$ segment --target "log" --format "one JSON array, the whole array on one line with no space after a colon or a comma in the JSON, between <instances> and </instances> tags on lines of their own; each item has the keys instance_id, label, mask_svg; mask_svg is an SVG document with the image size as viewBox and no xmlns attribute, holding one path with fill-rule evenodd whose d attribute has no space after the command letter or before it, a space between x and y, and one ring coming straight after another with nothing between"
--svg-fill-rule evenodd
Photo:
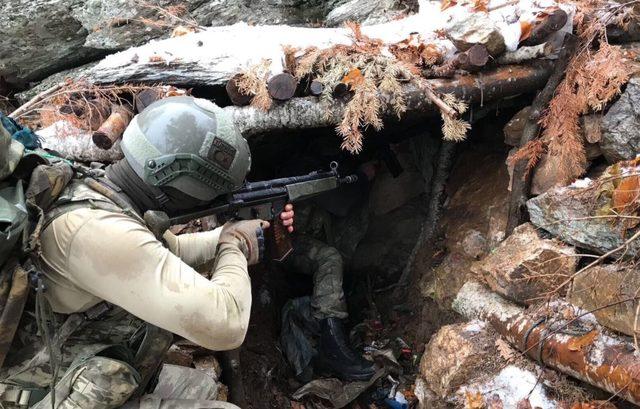
<instances>
[{"instance_id":1,"label":"log","mask_svg":"<svg viewBox=\"0 0 640 409\"><path fill-rule=\"evenodd\" d=\"M452 79L441 79L425 80L424 85L408 84L404 86L408 114L437 116L441 112L432 101L424 96L426 92L431 92L427 87L440 94L451 93L471 104L487 103L521 94L531 93L545 85L552 68L552 62L542 61L535 64L526 64L514 66L499 66L492 70L483 72L481 78L473 75L458 76ZM312 97L292 99L265 112L251 107L225 107L233 116L236 123L245 137L272 131L309 129L335 126L343 116L346 103L337 99L331 103ZM396 114L390 107L386 107L386 113L391 118Z\"/></svg>"},{"instance_id":2,"label":"log","mask_svg":"<svg viewBox=\"0 0 640 409\"><path fill-rule=\"evenodd\" d=\"M501 66L489 71L483 72L481 81L474 75L461 76L451 79L425 80L425 85L408 84L404 86L408 113L420 116L438 116L441 110L429 99L425 97L425 92L452 93L471 104L488 103L521 94L530 93L542 87L548 79L551 69L551 62L541 62L533 65ZM248 138L264 133L286 130L297 130L335 126L341 119L344 113L345 101L336 100L331 103L314 97L295 98L275 106L267 112L251 107L242 107L230 106L223 108L231 114L236 124L244 136ZM117 143L108 151L101 150L93 144L90 133L77 132L77 136L67 137L55 131L47 130L46 146L76 160L112 162L121 158L122 154ZM396 113L389 107L386 113L391 119Z\"/></svg>"},{"instance_id":3,"label":"log","mask_svg":"<svg viewBox=\"0 0 640 409\"><path fill-rule=\"evenodd\" d=\"M521 45L528 46L538 45L543 43L553 34L565 26L568 19L567 13L561 9L557 9L543 21L532 29L530 36L528 38L521 42Z\"/></svg>"},{"instance_id":4,"label":"log","mask_svg":"<svg viewBox=\"0 0 640 409\"><path fill-rule=\"evenodd\" d=\"M103 124L93 133L92 138L95 145L102 149L107 150L113 147L114 143L121 138L126 128L133 117L133 112L128 107L121 105L113 105L111 109L111 114Z\"/></svg>"},{"instance_id":5,"label":"log","mask_svg":"<svg viewBox=\"0 0 640 409\"><path fill-rule=\"evenodd\" d=\"M310 83L309 87L309 91L311 95L315 96L319 96L323 93L324 89L324 84L319 81L315 80L314 80Z\"/></svg>"},{"instance_id":6,"label":"log","mask_svg":"<svg viewBox=\"0 0 640 409\"><path fill-rule=\"evenodd\" d=\"M48 127L36 132L39 137L41 137L43 148L58 152L62 157L85 162L89 162L94 161L99 162L112 163L124 157L120 147L119 141L115 143L111 149L105 150L98 148L93 142L91 132L78 129L69 123L63 121L59 121Z\"/></svg>"},{"instance_id":7,"label":"log","mask_svg":"<svg viewBox=\"0 0 640 409\"><path fill-rule=\"evenodd\" d=\"M489 54L486 47L480 44L476 44L466 51L458 55L459 67L464 70L470 72L474 72L478 71L486 65L489 60Z\"/></svg>"},{"instance_id":8,"label":"log","mask_svg":"<svg viewBox=\"0 0 640 409\"><path fill-rule=\"evenodd\" d=\"M565 40L564 47L551 75L543 90L537 95L532 104L530 114L525 124L523 132L520 140L520 148L537 138L540 128L539 121L543 111L546 109L563 77L567 66L578 46L578 42L577 38L571 35L566 35ZM519 161L514 168L512 178L513 182L509 200L509 213L506 231L507 236L511 234L517 225L518 225L524 220L526 209L526 203L529 193L531 181L531 172L527 172L527 165L526 161Z\"/></svg>"},{"instance_id":9,"label":"log","mask_svg":"<svg viewBox=\"0 0 640 409\"><path fill-rule=\"evenodd\" d=\"M254 95L246 94L242 93L240 90L237 82L243 74L240 73L235 75L227 82L225 87L227 94L234 105L239 106L245 106L249 105Z\"/></svg>"},{"instance_id":10,"label":"log","mask_svg":"<svg viewBox=\"0 0 640 409\"><path fill-rule=\"evenodd\" d=\"M146 107L159 100L163 98L163 94L162 91L156 88L150 88L141 91L135 95L135 99L134 97L136 111L139 113L143 111Z\"/></svg>"},{"instance_id":11,"label":"log","mask_svg":"<svg viewBox=\"0 0 640 409\"><path fill-rule=\"evenodd\" d=\"M231 26L216 27L178 37L155 41L108 56L86 74L88 81L96 83L166 83L188 87L197 86L225 85L234 75L252 65L261 63L265 59L271 61L270 72L275 73L285 72L283 62L285 58L283 47L285 45L303 50L309 47L327 48L337 45L349 45L353 43L352 30L345 28L310 28L281 25L275 26L255 26L239 23ZM362 27L362 34L381 40L386 44L394 44L406 39L410 33L423 33L422 38L434 38L433 33L440 24L434 19L423 20L417 14L398 21ZM453 45L446 40L434 39L433 43L444 50L453 50Z\"/></svg>"},{"instance_id":12,"label":"log","mask_svg":"<svg viewBox=\"0 0 640 409\"><path fill-rule=\"evenodd\" d=\"M283 47L304 50L310 47L324 49L339 45L353 45L353 30L346 28L316 28L284 26L256 26L240 23L230 26L209 28L196 33L155 41L108 56L84 75L88 81L96 83L164 83L189 87L200 86L225 85L236 73L267 60L270 64L269 71L274 74L286 71L284 64L286 57ZM421 4L419 14L386 23L360 27L362 35L382 42L382 55L390 55L389 46L405 41L412 35L437 48L442 55L452 55L456 50L451 42L438 36L442 31L447 12L441 12L439 3L426 1ZM490 13L486 21L502 28L510 24L502 13ZM521 12L542 10L536 5L522 5ZM469 16L459 16L461 26L468 25L465 20L478 13L470 13Z\"/></svg>"},{"instance_id":13,"label":"log","mask_svg":"<svg viewBox=\"0 0 640 409\"><path fill-rule=\"evenodd\" d=\"M267 84L268 91L270 96L274 99L280 101L286 101L292 98L296 91L297 85L297 81L293 75L286 73L280 73L270 78Z\"/></svg>"},{"instance_id":14,"label":"log","mask_svg":"<svg viewBox=\"0 0 640 409\"><path fill-rule=\"evenodd\" d=\"M526 312L496 295L482 285L474 281L469 281L461 289L453 304L453 308L468 319L480 319L488 321L493 327L513 345L532 359L568 375L623 398L635 404L640 404L640 358L636 357L634 345L621 338L609 333L596 323L592 315L585 313L565 302L559 301L543 304L544 308ZM565 317L575 315L572 319Z\"/></svg>"}]
</instances>

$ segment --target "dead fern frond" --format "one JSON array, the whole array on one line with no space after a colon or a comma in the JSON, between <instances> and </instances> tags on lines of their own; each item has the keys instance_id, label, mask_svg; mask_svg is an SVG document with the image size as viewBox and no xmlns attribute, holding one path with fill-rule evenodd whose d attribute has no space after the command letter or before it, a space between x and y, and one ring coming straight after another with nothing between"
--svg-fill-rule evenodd
<instances>
[{"instance_id":1,"label":"dead fern frond","mask_svg":"<svg viewBox=\"0 0 640 409\"><path fill-rule=\"evenodd\" d=\"M470 123L442 112L441 115L443 122L442 131L444 140L459 142L465 140L467 132L471 127ZM453 94L444 94L441 99L450 107L457 112L458 115L463 114L468 108L468 104L462 100L458 100Z\"/></svg>"},{"instance_id":2,"label":"dead fern frond","mask_svg":"<svg viewBox=\"0 0 640 409\"><path fill-rule=\"evenodd\" d=\"M509 166L513 167L519 162L523 160L527 161L524 177L527 178L546 152L546 145L541 139L536 139L529 142L509 157L507 162Z\"/></svg>"},{"instance_id":3,"label":"dead fern frond","mask_svg":"<svg viewBox=\"0 0 640 409\"><path fill-rule=\"evenodd\" d=\"M337 128L337 132L343 137L342 148L353 153L359 153L362 149L363 144L361 127L364 128L371 126L376 130L382 129L381 108L381 103L375 81L371 76L365 76L363 81L357 86L353 97L346 106L344 116L340 124Z\"/></svg>"},{"instance_id":4,"label":"dead fern frond","mask_svg":"<svg viewBox=\"0 0 640 409\"><path fill-rule=\"evenodd\" d=\"M267 83L270 65L270 60L265 59L259 63L248 67L245 71L241 72L236 81L239 91L245 95L253 95L251 102L251 106L261 110L266 111L271 107L273 102L268 92Z\"/></svg>"},{"instance_id":5,"label":"dead fern frond","mask_svg":"<svg viewBox=\"0 0 640 409\"><path fill-rule=\"evenodd\" d=\"M293 75L297 77L297 68L296 53L300 51L299 47L295 47L288 45L283 46L284 60L284 66L287 71Z\"/></svg>"},{"instance_id":6,"label":"dead fern frond","mask_svg":"<svg viewBox=\"0 0 640 409\"><path fill-rule=\"evenodd\" d=\"M526 145L512 158L513 162L528 159L528 170L533 168L544 152L555 159L558 183L568 184L584 173L587 162L580 120L580 115L603 110L612 99L619 94L623 85L628 81L631 70L628 66L628 62L620 48L607 43L605 33L607 23L616 17L613 12L604 19L588 19L581 11L576 20L581 41L579 50L572 58L567 67L564 78L557 88L554 96L540 121L543 131L540 140ZM584 7L595 7L596 2L592 1ZM591 50L597 38L597 50ZM613 10L622 11L621 5Z\"/></svg>"}]
</instances>

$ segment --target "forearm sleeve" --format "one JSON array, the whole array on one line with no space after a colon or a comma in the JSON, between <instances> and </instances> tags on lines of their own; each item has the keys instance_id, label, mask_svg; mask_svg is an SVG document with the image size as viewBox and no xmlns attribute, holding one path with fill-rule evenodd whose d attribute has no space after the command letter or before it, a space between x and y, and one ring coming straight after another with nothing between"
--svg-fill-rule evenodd
<instances>
[{"instance_id":1,"label":"forearm sleeve","mask_svg":"<svg viewBox=\"0 0 640 409\"><path fill-rule=\"evenodd\" d=\"M77 287L107 301L120 306L139 318L184 337L204 347L215 350L224 350L236 348L243 342L248 326L251 304L251 289L246 260L241 251L233 244L224 244L220 246L212 279L208 280L161 244L145 226L124 215L100 211L90 210L102 214L87 219L79 226L74 226L74 235L69 241L60 270ZM75 211L54 221L54 228L69 230L65 224ZM186 240L191 243L204 242L210 245L210 237L206 239ZM200 259L194 253L188 258L192 261ZM186 249L180 239L180 255Z\"/></svg>"},{"instance_id":2,"label":"forearm sleeve","mask_svg":"<svg viewBox=\"0 0 640 409\"><path fill-rule=\"evenodd\" d=\"M213 230L201 232L177 235L167 230L163 236L164 241L171 252L182 259L187 264L194 267L207 263L215 258L217 245L222 228L221 226Z\"/></svg>"}]
</instances>

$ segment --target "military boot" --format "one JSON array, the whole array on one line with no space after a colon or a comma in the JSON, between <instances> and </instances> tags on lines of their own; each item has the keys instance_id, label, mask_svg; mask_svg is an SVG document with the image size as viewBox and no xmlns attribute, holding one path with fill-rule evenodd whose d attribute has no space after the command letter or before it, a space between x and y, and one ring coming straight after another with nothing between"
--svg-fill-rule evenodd
<instances>
[{"instance_id":1,"label":"military boot","mask_svg":"<svg viewBox=\"0 0 640 409\"><path fill-rule=\"evenodd\" d=\"M316 367L321 372L328 372L344 380L351 381L367 381L375 374L375 368L373 363L368 361L352 350L347 341L342 321L337 318L328 318L321 321L321 333L318 357L316 359Z\"/></svg>"}]
</instances>

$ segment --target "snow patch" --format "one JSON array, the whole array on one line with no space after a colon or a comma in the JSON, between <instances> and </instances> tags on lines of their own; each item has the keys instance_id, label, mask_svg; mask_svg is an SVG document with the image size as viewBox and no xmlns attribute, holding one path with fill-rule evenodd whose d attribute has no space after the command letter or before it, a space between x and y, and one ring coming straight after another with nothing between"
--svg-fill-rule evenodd
<instances>
[{"instance_id":1,"label":"snow patch","mask_svg":"<svg viewBox=\"0 0 640 409\"><path fill-rule=\"evenodd\" d=\"M464 397L466 392L474 393L479 391L483 396L488 397L497 394L503 402L504 408L515 408L520 400L528 398L532 407L539 407L543 409L552 409L557 408L558 403L548 396L544 386L537 382L537 376L530 371L511 365L505 368L497 375L491 379L483 383L475 384L461 387L457 395Z\"/></svg>"}]
</instances>

